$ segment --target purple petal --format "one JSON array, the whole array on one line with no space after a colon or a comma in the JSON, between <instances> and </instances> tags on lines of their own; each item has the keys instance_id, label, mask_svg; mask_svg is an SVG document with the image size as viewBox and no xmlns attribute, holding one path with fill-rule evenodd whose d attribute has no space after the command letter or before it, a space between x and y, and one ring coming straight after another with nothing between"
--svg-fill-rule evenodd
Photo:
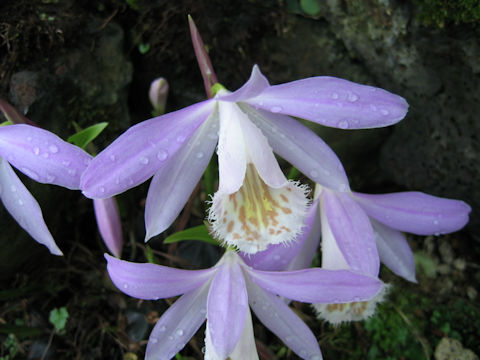
<instances>
[{"instance_id":1,"label":"purple petal","mask_svg":"<svg viewBox=\"0 0 480 360\"><path fill-rule=\"evenodd\" d=\"M105 199L94 199L93 202L96 220L102 238L109 251L120 259L123 245L123 238L121 222L116 201L115 198L107 198Z\"/></svg>"},{"instance_id":2,"label":"purple petal","mask_svg":"<svg viewBox=\"0 0 480 360\"><path fill-rule=\"evenodd\" d=\"M0 155L4 157L7 161L26 175L38 182L59 185L71 189L79 189L80 177L87 167L92 157L79 148L64 141L54 134L37 127L21 124L6 126L0 128Z\"/></svg>"},{"instance_id":3,"label":"purple petal","mask_svg":"<svg viewBox=\"0 0 480 360\"><path fill-rule=\"evenodd\" d=\"M63 255L57 246L44 221L42 213L38 203L29 192L17 176L6 160L0 157L0 197L5 207L12 216L24 230L38 242L46 246L53 255Z\"/></svg>"},{"instance_id":4,"label":"purple petal","mask_svg":"<svg viewBox=\"0 0 480 360\"><path fill-rule=\"evenodd\" d=\"M110 277L119 290L133 297L150 300L156 300L176 296L191 291L200 286L208 280L216 270L215 268L200 270L182 270L149 263L135 263L121 260L105 254L108 263L107 267Z\"/></svg>"},{"instance_id":5,"label":"purple petal","mask_svg":"<svg viewBox=\"0 0 480 360\"><path fill-rule=\"evenodd\" d=\"M168 114L142 122L130 128L103 151L95 157L81 179L81 188L86 196L92 198L106 198L120 193L145 181L160 169L184 144L207 118L211 112L215 104L211 99Z\"/></svg>"},{"instance_id":6,"label":"purple petal","mask_svg":"<svg viewBox=\"0 0 480 360\"><path fill-rule=\"evenodd\" d=\"M349 267L353 270L372 276L377 276L379 269L379 259L375 244L375 240L373 230L369 218L362 209L350 196L345 193L334 192L324 189L322 193L322 206L321 211L325 213L326 218L331 229L334 239L338 246Z\"/></svg>"},{"instance_id":7,"label":"purple petal","mask_svg":"<svg viewBox=\"0 0 480 360\"><path fill-rule=\"evenodd\" d=\"M167 164L160 169L154 176L150 185L147 197L145 213L146 235L146 240L154 236L159 234L169 227L181 211L201 177L214 151L218 138L217 134L218 124L218 116L212 116L201 126L184 147L175 153ZM216 111L212 115L216 115Z\"/></svg>"},{"instance_id":8,"label":"purple petal","mask_svg":"<svg viewBox=\"0 0 480 360\"><path fill-rule=\"evenodd\" d=\"M173 358L186 344L197 331L205 320L206 314L206 304L209 287L208 283L182 296L171 306L168 309L157 322L149 338L147 346L145 360L167 360Z\"/></svg>"},{"instance_id":9,"label":"purple petal","mask_svg":"<svg viewBox=\"0 0 480 360\"><path fill-rule=\"evenodd\" d=\"M261 110L256 110L249 106L240 104L240 108L247 114L250 119L263 133L267 138L270 145L276 153L296 167L315 182L332 189L342 191L346 191L349 189L348 180L342 165L340 161L331 148L312 131L298 121L287 116L271 113Z\"/></svg>"},{"instance_id":10,"label":"purple petal","mask_svg":"<svg viewBox=\"0 0 480 360\"><path fill-rule=\"evenodd\" d=\"M372 219L372 225L375 232L375 237L380 260L393 272L411 282L416 282L414 257L406 238L402 232L395 230Z\"/></svg>"},{"instance_id":11,"label":"purple petal","mask_svg":"<svg viewBox=\"0 0 480 360\"><path fill-rule=\"evenodd\" d=\"M301 250L289 264L286 268L286 270L295 270L308 268L310 267L315 256L319 245L321 234L321 228L320 217L317 212L318 208L318 201L316 201L311 205L310 211L314 211L313 222L309 233Z\"/></svg>"},{"instance_id":12,"label":"purple petal","mask_svg":"<svg viewBox=\"0 0 480 360\"><path fill-rule=\"evenodd\" d=\"M208 326L216 354L222 359L226 359L231 354L239 340L242 334L248 307L248 302L243 273L238 263L229 261L227 258L226 262L219 267L210 287L207 303L207 312Z\"/></svg>"},{"instance_id":13,"label":"purple petal","mask_svg":"<svg viewBox=\"0 0 480 360\"><path fill-rule=\"evenodd\" d=\"M292 271L284 271L272 272L262 271L246 268L253 281L262 288L272 293L294 300L311 303L336 303L368 300L381 290L382 284L377 278L363 275L346 270L328 270L316 268Z\"/></svg>"},{"instance_id":14,"label":"purple petal","mask_svg":"<svg viewBox=\"0 0 480 360\"><path fill-rule=\"evenodd\" d=\"M354 193L354 197L369 216L386 225L395 229L420 235L444 234L456 231L460 229L466 225L469 219L470 207L462 201L431 196L427 194L419 192L398 192L400 193L381 194L377 195Z\"/></svg>"},{"instance_id":15,"label":"purple petal","mask_svg":"<svg viewBox=\"0 0 480 360\"><path fill-rule=\"evenodd\" d=\"M299 235L295 241L287 244L281 244L271 245L264 251L258 252L254 254L248 254L240 252L240 255L246 264L254 268L255 269L269 271L276 271L285 269L289 264L303 249L306 240L309 236L316 217L317 203L309 207L309 209L305 219L305 223L302 234ZM318 232L318 239L320 235ZM315 249L312 255L315 253Z\"/></svg>"},{"instance_id":16,"label":"purple petal","mask_svg":"<svg viewBox=\"0 0 480 360\"><path fill-rule=\"evenodd\" d=\"M358 84L346 80L330 77L314 77L265 88L263 92L254 98L248 99L246 102L254 106L268 111L302 118L319 123L326 126L348 129L371 128L386 126L396 123L405 117L408 109L408 105L405 99L382 89Z\"/></svg>"},{"instance_id":17,"label":"purple petal","mask_svg":"<svg viewBox=\"0 0 480 360\"><path fill-rule=\"evenodd\" d=\"M290 348L303 359L318 360L322 359L321 353L316 338L306 324L278 297L264 291L247 277L246 281L249 303L254 312L260 321L286 344Z\"/></svg>"},{"instance_id":18,"label":"purple petal","mask_svg":"<svg viewBox=\"0 0 480 360\"><path fill-rule=\"evenodd\" d=\"M258 95L263 91L270 86L268 81L264 75L260 71L259 67L256 65L254 65L249 80L239 89L232 93L224 95L218 96L217 100L233 102L243 101Z\"/></svg>"}]
</instances>

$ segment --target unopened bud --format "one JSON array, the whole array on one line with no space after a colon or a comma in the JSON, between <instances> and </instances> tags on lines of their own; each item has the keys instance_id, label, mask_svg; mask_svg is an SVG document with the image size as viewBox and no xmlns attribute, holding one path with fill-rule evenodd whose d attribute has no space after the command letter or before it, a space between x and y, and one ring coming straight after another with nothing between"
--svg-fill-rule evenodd
<instances>
[{"instance_id":1,"label":"unopened bud","mask_svg":"<svg viewBox=\"0 0 480 360\"><path fill-rule=\"evenodd\" d=\"M154 109L154 115L158 116L164 114L169 87L167 80L161 77L162 78L158 78L151 83L149 91L149 98L152 105Z\"/></svg>"}]
</instances>

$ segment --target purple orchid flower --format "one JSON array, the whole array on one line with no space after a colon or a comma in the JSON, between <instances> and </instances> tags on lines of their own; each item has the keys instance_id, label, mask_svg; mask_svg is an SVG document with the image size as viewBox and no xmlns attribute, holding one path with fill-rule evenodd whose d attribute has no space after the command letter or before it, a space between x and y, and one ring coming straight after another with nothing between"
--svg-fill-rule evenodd
<instances>
[{"instance_id":1,"label":"purple orchid flower","mask_svg":"<svg viewBox=\"0 0 480 360\"><path fill-rule=\"evenodd\" d=\"M64 141L52 133L30 125L18 124L0 127L0 196L5 207L24 230L38 242L46 246L52 254L62 255L46 225L39 205L20 180L11 167L10 164L29 177L37 182L57 185L72 189L80 189L80 176L86 168L91 159L89 155L79 148Z\"/></svg>"},{"instance_id":2,"label":"purple orchid flower","mask_svg":"<svg viewBox=\"0 0 480 360\"><path fill-rule=\"evenodd\" d=\"M344 128L368 128L391 125L405 117L408 106L404 99L384 90L330 77L317 77L271 86L255 65L250 80L233 94L221 89L213 98L178 111L145 121L130 128L96 157L82 177L81 187L86 197L101 198L113 196L141 183L153 176L147 198L145 218L147 232L146 240L164 231L176 218L205 169L218 141L219 172L220 186L214 197L209 217L213 222L213 230L220 239L249 253L264 249L269 243L289 242L300 233L308 202L304 188L286 179L273 154L273 150L322 185L341 191L348 190L348 182L340 162L331 149L310 130L289 116L296 116L328 126Z\"/></svg>"},{"instance_id":3,"label":"purple orchid flower","mask_svg":"<svg viewBox=\"0 0 480 360\"><path fill-rule=\"evenodd\" d=\"M101 236L105 244L110 252L120 259L123 246L123 235L120 217L116 200L113 196L112 198L100 199L93 199L94 210L98 228Z\"/></svg>"},{"instance_id":4,"label":"purple orchid flower","mask_svg":"<svg viewBox=\"0 0 480 360\"><path fill-rule=\"evenodd\" d=\"M316 268L294 271L273 272L256 270L246 265L234 251L228 250L214 267L204 270L181 270L153 264L138 264L120 260L106 255L108 265L107 269L114 284L123 292L136 298L155 300L184 294L164 313L155 326L150 336L146 353L146 359L170 359L180 351L207 318L206 343L206 359L258 359L254 345L249 305L260 320L302 359L322 359L316 338L305 324L277 295L303 302L344 302L366 300L377 294L381 287L381 283L378 279L348 271L333 271Z\"/></svg>"}]
</instances>

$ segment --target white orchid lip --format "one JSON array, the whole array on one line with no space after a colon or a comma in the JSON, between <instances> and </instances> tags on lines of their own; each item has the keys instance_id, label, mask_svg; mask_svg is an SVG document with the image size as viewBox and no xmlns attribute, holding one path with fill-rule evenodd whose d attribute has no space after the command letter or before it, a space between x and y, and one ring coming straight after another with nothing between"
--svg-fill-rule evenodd
<instances>
[{"instance_id":1,"label":"white orchid lip","mask_svg":"<svg viewBox=\"0 0 480 360\"><path fill-rule=\"evenodd\" d=\"M301 232L309 201L307 197L308 189L295 182L288 181L281 170L270 146L266 138L237 104L222 101L218 101L220 127L218 151L220 188L214 195L209 215L214 236L227 245L231 245L246 253L254 253L266 249L268 245L292 241Z\"/></svg>"}]
</instances>

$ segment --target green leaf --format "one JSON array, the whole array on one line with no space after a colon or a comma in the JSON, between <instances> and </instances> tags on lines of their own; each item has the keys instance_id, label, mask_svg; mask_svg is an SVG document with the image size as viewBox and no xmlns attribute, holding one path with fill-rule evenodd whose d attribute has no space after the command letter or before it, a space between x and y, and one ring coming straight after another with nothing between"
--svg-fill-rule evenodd
<instances>
[{"instance_id":1,"label":"green leaf","mask_svg":"<svg viewBox=\"0 0 480 360\"><path fill-rule=\"evenodd\" d=\"M7 121L0 123L0 127L10 125L14 124L13 123L11 120L7 120Z\"/></svg>"},{"instance_id":2,"label":"green leaf","mask_svg":"<svg viewBox=\"0 0 480 360\"><path fill-rule=\"evenodd\" d=\"M148 262L151 263L156 264L160 264L160 262L154 254L153 251L149 245L146 245L145 250L145 255L147 259Z\"/></svg>"},{"instance_id":3,"label":"green leaf","mask_svg":"<svg viewBox=\"0 0 480 360\"><path fill-rule=\"evenodd\" d=\"M49 322L54 325L56 332L60 333L65 330L65 328L69 315L67 310L66 307L62 307L58 309L54 308L50 313L49 318Z\"/></svg>"},{"instance_id":4,"label":"green leaf","mask_svg":"<svg viewBox=\"0 0 480 360\"><path fill-rule=\"evenodd\" d=\"M296 167L292 166L290 170L287 175L287 178L290 180L297 180L301 173Z\"/></svg>"},{"instance_id":5,"label":"green leaf","mask_svg":"<svg viewBox=\"0 0 480 360\"><path fill-rule=\"evenodd\" d=\"M201 241L215 245L219 245L218 241L212 238L207 229L206 225L202 225L193 227L173 234L167 237L164 241L165 244L168 244L186 240L192 240Z\"/></svg>"},{"instance_id":6,"label":"green leaf","mask_svg":"<svg viewBox=\"0 0 480 360\"><path fill-rule=\"evenodd\" d=\"M147 53L150 49L150 44L146 43L148 44L141 43L138 45L138 49L139 51L142 55Z\"/></svg>"},{"instance_id":7,"label":"green leaf","mask_svg":"<svg viewBox=\"0 0 480 360\"><path fill-rule=\"evenodd\" d=\"M77 133L71 136L67 139L69 143L70 142L83 149L101 133L105 129L108 124L107 122L102 122L91 126L83 130L78 131Z\"/></svg>"},{"instance_id":8,"label":"green leaf","mask_svg":"<svg viewBox=\"0 0 480 360\"><path fill-rule=\"evenodd\" d=\"M319 1L317 0L300 0L300 7L305 14L312 16L318 15L320 11Z\"/></svg>"}]
</instances>

